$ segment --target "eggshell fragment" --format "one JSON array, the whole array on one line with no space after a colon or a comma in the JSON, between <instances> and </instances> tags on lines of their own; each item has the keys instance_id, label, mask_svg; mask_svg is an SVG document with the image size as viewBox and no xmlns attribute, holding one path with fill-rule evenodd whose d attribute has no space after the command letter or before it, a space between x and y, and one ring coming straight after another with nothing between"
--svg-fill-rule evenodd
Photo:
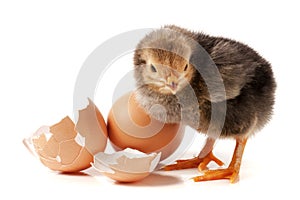
<instances>
[{"instance_id":1,"label":"eggshell fragment","mask_svg":"<svg viewBox=\"0 0 300 200\"><path fill-rule=\"evenodd\" d=\"M85 139L85 145L89 152L94 155L95 154L101 151L104 151L105 148L107 143L107 139L108 135L105 121L99 110L93 102L89 99L89 104L85 109L79 110L79 117L78 121L76 125L76 129Z\"/></svg>"},{"instance_id":2,"label":"eggshell fragment","mask_svg":"<svg viewBox=\"0 0 300 200\"><path fill-rule=\"evenodd\" d=\"M79 118L76 127L72 120L67 116L57 123L51 126L43 126L36 131L33 136L23 141L25 145L33 154L37 155L42 163L49 168L56 171L67 172L77 172L86 169L92 165L90 164L93 160L93 155L105 149L107 142L107 129L103 117L93 102L89 99L89 104L86 108L79 111Z\"/></svg>"},{"instance_id":3,"label":"eggshell fragment","mask_svg":"<svg viewBox=\"0 0 300 200\"><path fill-rule=\"evenodd\" d=\"M161 153L156 153L146 154L139 151L127 148L125 150L113 153L114 154L109 154L102 152L99 153L94 156L94 163L92 163L94 168L108 177L119 182L133 182L141 180L148 176L152 172L153 172L155 168L158 164L160 159Z\"/></svg>"},{"instance_id":4,"label":"eggshell fragment","mask_svg":"<svg viewBox=\"0 0 300 200\"><path fill-rule=\"evenodd\" d=\"M156 152L162 152L161 160L168 158L177 148L180 144L184 135L184 127L179 124L169 124L161 122L153 118L146 113L138 104L135 98L134 92L131 92L120 97L113 105L111 110L110 110L107 122L108 136L114 148L118 151L124 149L128 147L134 149L147 153Z\"/></svg>"},{"instance_id":5,"label":"eggshell fragment","mask_svg":"<svg viewBox=\"0 0 300 200\"><path fill-rule=\"evenodd\" d=\"M32 142L34 149L40 160L43 164L51 169L56 171L69 172L74 172L82 170L88 168L93 160L93 155L89 153L85 147L78 144L75 140L78 134L74 129L75 125L71 119L67 116L58 123L50 127L49 126L45 126L37 131L32 138Z\"/></svg>"}]
</instances>

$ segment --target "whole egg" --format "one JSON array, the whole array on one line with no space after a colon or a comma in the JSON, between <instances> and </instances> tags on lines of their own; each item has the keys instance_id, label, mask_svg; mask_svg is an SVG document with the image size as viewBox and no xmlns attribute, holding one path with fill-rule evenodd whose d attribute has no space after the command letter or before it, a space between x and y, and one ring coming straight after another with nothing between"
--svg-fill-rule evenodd
<instances>
[{"instance_id":1,"label":"whole egg","mask_svg":"<svg viewBox=\"0 0 300 200\"><path fill-rule=\"evenodd\" d=\"M108 136L113 147L117 150L122 150L128 148L136 149L144 153L161 152L161 161L167 158L177 149L181 142L184 134L183 127L179 124L168 124L157 120L147 114L143 108L141 108L135 98L134 92L130 92L119 98L113 105L109 113L107 124Z\"/></svg>"}]
</instances>

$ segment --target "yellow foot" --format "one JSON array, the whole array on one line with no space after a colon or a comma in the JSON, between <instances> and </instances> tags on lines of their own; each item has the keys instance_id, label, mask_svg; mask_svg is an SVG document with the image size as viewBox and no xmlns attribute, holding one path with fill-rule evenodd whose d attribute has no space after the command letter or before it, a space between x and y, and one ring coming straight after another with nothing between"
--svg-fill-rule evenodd
<instances>
[{"instance_id":1,"label":"yellow foot","mask_svg":"<svg viewBox=\"0 0 300 200\"><path fill-rule=\"evenodd\" d=\"M163 169L167 171L174 170L186 169L193 168L197 168L201 171L208 168L207 167L207 166L212 160L220 166L222 166L224 163L220 160L214 156L212 152L210 152L203 158L196 157L191 159L183 160L177 160L175 164L165 166Z\"/></svg>"},{"instance_id":2,"label":"yellow foot","mask_svg":"<svg viewBox=\"0 0 300 200\"><path fill-rule=\"evenodd\" d=\"M235 183L238 179L240 167L242 159L243 152L247 141L247 137L242 139L237 139L236 141L236 145L234 153L230 164L228 168L227 169L223 169L209 170L202 172L205 173L201 176L194 177L193 179L195 182L213 180L225 179L229 179L231 183Z\"/></svg>"},{"instance_id":3,"label":"yellow foot","mask_svg":"<svg viewBox=\"0 0 300 200\"><path fill-rule=\"evenodd\" d=\"M201 176L197 176L192 179L196 182L205 181L214 180L225 179L229 179L231 183L235 183L238 179L239 171L235 169L233 167L229 167L226 169L209 170L202 172L205 174Z\"/></svg>"},{"instance_id":4,"label":"yellow foot","mask_svg":"<svg viewBox=\"0 0 300 200\"><path fill-rule=\"evenodd\" d=\"M202 159L200 159L197 157L194 158L185 160L177 160L176 163L177 164L173 164L165 166L163 169L167 171L175 170L186 169L193 168L197 168L200 163L201 163Z\"/></svg>"}]
</instances>

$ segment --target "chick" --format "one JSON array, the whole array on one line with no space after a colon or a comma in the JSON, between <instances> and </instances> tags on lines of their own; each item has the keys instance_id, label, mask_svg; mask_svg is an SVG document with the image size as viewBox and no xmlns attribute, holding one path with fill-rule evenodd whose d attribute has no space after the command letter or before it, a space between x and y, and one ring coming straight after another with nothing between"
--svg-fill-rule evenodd
<instances>
[{"instance_id":1,"label":"chick","mask_svg":"<svg viewBox=\"0 0 300 200\"><path fill-rule=\"evenodd\" d=\"M206 143L197 157L185 160L178 160L175 164L164 166L164 170L174 170L192 168L197 168L204 174L194 177L194 181L201 181L223 179L229 179L232 184L237 181L241 164L243 152L248 138L262 128L271 118L274 102L274 96L276 85L270 64L249 46L227 38L209 36L205 34L194 32L172 25L155 30L144 37L139 43L134 53L134 70L137 88L136 97L139 104L153 117L167 123L185 123L200 132L207 135ZM207 166L212 160L220 166L224 163L214 156L213 151L214 144L217 138L231 138L237 141L231 162L227 168L208 170ZM215 65L219 76L215 73L210 73L214 68L207 60L201 61L205 54L196 50L195 43L203 48ZM208 132L209 127L214 127L209 130L220 130L220 137ZM212 117L212 107L217 108L217 117ZM192 97L189 88L192 89L197 101L192 101ZM151 109L157 104L163 106L165 109ZM209 77L204 77L202 71L206 71ZM218 77L221 78L220 84L216 84ZM224 115L224 121L220 116ZM223 94L221 89L225 90Z\"/></svg>"}]
</instances>

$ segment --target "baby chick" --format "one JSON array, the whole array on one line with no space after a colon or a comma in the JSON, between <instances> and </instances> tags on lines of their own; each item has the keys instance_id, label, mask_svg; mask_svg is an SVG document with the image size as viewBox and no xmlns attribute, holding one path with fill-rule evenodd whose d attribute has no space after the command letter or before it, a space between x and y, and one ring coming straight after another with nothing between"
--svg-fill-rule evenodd
<instances>
[{"instance_id":1,"label":"baby chick","mask_svg":"<svg viewBox=\"0 0 300 200\"><path fill-rule=\"evenodd\" d=\"M229 179L232 183L236 181L238 177L244 149L248 138L263 127L271 118L274 102L274 96L276 85L270 64L249 46L233 40L220 37L214 37L194 32L172 25L155 30L144 37L138 44L134 54L134 68L137 87L136 94L137 102L153 117L167 123L185 123L198 131L207 135L206 143L197 157L186 160L179 160L174 164L164 167L165 170L173 170L191 168L198 168L204 175L194 177L194 181L201 181L221 179ZM232 138L237 141L231 162L226 169L207 170L208 163L214 160L220 167L224 163L214 156L212 150L217 138ZM215 65L214 66L204 58L205 54L196 50L195 43L203 48ZM220 130L219 137L211 133L211 130ZM163 106L165 109L151 109L157 104ZM213 106L218 115L212 118L212 110ZM196 101L191 97L190 88L192 88ZM202 72L208 72L204 76ZM213 72L216 68L217 73Z\"/></svg>"}]
</instances>

